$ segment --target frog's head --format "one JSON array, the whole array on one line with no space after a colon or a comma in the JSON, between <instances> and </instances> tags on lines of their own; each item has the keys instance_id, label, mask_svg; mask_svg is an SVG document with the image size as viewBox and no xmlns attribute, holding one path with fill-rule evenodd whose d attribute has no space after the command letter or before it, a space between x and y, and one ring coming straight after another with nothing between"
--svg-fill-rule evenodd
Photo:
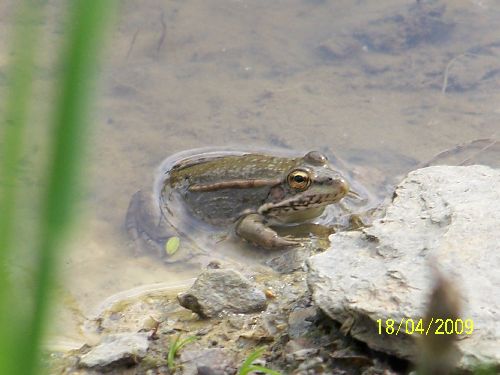
<instances>
[{"instance_id":1,"label":"frog's head","mask_svg":"<svg viewBox=\"0 0 500 375\"><path fill-rule=\"evenodd\" d=\"M262 215L270 217L283 219L289 216L296 216L302 212L309 211L311 217L318 216L327 205L338 202L349 192L349 186L344 177L329 164L327 158L322 154L316 151L311 151L302 158L298 159L298 164L286 172L279 184L272 187L267 200L258 210Z\"/></svg>"}]
</instances>

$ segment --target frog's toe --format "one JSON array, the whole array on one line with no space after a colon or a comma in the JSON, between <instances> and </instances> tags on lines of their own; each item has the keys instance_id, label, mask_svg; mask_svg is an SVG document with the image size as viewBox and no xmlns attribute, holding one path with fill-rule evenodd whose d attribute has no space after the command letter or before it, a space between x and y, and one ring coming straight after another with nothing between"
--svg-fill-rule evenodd
<instances>
[{"instance_id":1,"label":"frog's toe","mask_svg":"<svg viewBox=\"0 0 500 375\"><path fill-rule=\"evenodd\" d=\"M262 217L257 214L250 214L242 219L237 225L236 230L237 235L246 240L252 243L267 249L272 249L296 246L300 246L303 244L296 239L288 239L281 236L273 229L267 226Z\"/></svg>"},{"instance_id":2,"label":"frog's toe","mask_svg":"<svg viewBox=\"0 0 500 375\"><path fill-rule=\"evenodd\" d=\"M303 242L299 239L288 239L278 235L270 239L263 241L266 243L261 244L259 244L265 248L272 248L270 249L276 248L295 247L299 247L303 246Z\"/></svg>"}]
</instances>

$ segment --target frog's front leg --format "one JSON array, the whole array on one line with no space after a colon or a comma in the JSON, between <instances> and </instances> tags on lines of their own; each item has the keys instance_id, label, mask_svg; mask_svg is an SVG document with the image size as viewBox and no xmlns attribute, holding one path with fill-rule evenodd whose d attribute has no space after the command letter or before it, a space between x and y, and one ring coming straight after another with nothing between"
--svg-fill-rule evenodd
<instances>
[{"instance_id":1,"label":"frog's front leg","mask_svg":"<svg viewBox=\"0 0 500 375\"><path fill-rule=\"evenodd\" d=\"M292 246L298 246L302 244L297 240L290 240L278 235L278 233L268 226L265 221L264 217L256 213L252 213L245 216L240 219L236 226L236 231L237 235L248 241L258 245L267 249L280 248Z\"/></svg>"}]
</instances>

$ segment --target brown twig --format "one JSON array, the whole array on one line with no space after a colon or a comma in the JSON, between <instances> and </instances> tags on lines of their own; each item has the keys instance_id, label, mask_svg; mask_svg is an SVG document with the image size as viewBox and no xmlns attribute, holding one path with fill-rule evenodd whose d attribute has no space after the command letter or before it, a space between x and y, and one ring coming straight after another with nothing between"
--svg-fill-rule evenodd
<instances>
[{"instance_id":1,"label":"brown twig","mask_svg":"<svg viewBox=\"0 0 500 375\"><path fill-rule=\"evenodd\" d=\"M498 142L497 140L491 139L486 139L482 141L488 141L489 143L485 146L481 148L475 153L473 154L469 157L464 159L459 165L464 165L472 159L481 153L487 150Z\"/></svg>"},{"instance_id":2,"label":"brown twig","mask_svg":"<svg viewBox=\"0 0 500 375\"><path fill-rule=\"evenodd\" d=\"M449 73L452 66L452 65L460 59L464 57L476 57L477 55L470 53L464 53L457 56L456 56L449 61L445 69L443 76L443 81L441 91L443 95L447 92L446 91L448 84Z\"/></svg>"},{"instance_id":3,"label":"brown twig","mask_svg":"<svg viewBox=\"0 0 500 375\"><path fill-rule=\"evenodd\" d=\"M156 340L159 338L158 335L158 330L162 322L160 321L158 321L152 317L151 318L154 322L151 332L148 338L150 339L148 340Z\"/></svg>"},{"instance_id":4,"label":"brown twig","mask_svg":"<svg viewBox=\"0 0 500 375\"><path fill-rule=\"evenodd\" d=\"M127 61L132 51L136 41L136 39L140 31L140 28L138 28L135 32L132 39L128 50L126 55L126 59Z\"/></svg>"},{"instance_id":5,"label":"brown twig","mask_svg":"<svg viewBox=\"0 0 500 375\"><path fill-rule=\"evenodd\" d=\"M160 17L161 29L161 33L158 41L157 48L157 54L159 55L161 48L164 43L164 42L166 35L166 25L164 17L164 11L162 10Z\"/></svg>"},{"instance_id":6,"label":"brown twig","mask_svg":"<svg viewBox=\"0 0 500 375\"><path fill-rule=\"evenodd\" d=\"M466 143L460 144L452 148L446 150L439 153L434 156L428 161L419 165L418 168L422 168L430 166L434 162L440 158L455 154L469 147L472 147L479 144L486 143L486 145L478 150L477 152L461 161L458 165L463 165L471 159L495 145L499 141L493 138L486 138L482 139L477 139Z\"/></svg>"}]
</instances>

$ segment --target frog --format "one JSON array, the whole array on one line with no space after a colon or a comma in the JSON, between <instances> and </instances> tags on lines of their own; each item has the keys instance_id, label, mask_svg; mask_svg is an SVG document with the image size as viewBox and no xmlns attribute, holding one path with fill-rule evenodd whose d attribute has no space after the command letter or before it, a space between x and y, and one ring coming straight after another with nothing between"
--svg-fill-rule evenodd
<instances>
[{"instance_id":1,"label":"frog","mask_svg":"<svg viewBox=\"0 0 500 375\"><path fill-rule=\"evenodd\" d=\"M300 156L276 155L264 152L228 151L209 151L197 152L193 150L171 156L161 164L154 183L152 195L148 198L141 190L133 195L127 212L126 223L127 232L135 243L146 242L158 249L159 254L165 255L165 242L174 235L185 236L201 228L207 231L222 229L255 246L269 250L302 246L307 239L280 235L275 228L310 222L322 215L326 207L340 202L350 191L349 183L342 173L334 168L325 155L317 151L310 151ZM148 209L148 200L153 209Z\"/></svg>"}]
</instances>

